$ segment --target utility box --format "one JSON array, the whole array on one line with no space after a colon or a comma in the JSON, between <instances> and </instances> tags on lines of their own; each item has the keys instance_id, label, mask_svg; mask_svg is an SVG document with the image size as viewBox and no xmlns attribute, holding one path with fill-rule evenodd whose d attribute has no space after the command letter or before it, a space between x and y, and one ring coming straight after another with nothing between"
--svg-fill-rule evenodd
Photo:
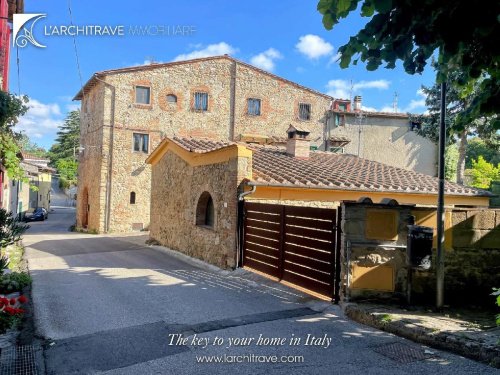
<instances>
[{"instance_id":1,"label":"utility box","mask_svg":"<svg viewBox=\"0 0 500 375\"><path fill-rule=\"evenodd\" d=\"M433 228L429 227L413 225L408 225L407 252L407 263L410 268L420 270L428 270L431 268L432 258L432 246L434 233Z\"/></svg>"}]
</instances>

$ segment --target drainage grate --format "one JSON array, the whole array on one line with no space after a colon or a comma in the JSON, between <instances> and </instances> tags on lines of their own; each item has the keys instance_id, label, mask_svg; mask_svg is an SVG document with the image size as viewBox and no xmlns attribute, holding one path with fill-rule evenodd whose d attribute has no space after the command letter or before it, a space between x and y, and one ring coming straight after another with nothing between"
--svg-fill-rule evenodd
<instances>
[{"instance_id":1,"label":"drainage grate","mask_svg":"<svg viewBox=\"0 0 500 375\"><path fill-rule=\"evenodd\" d=\"M37 375L35 360L34 350L32 345L28 345L26 346L10 346L1 350L0 359L0 375Z\"/></svg>"},{"instance_id":2,"label":"drainage grate","mask_svg":"<svg viewBox=\"0 0 500 375\"><path fill-rule=\"evenodd\" d=\"M430 358L431 356L425 353L423 349L413 347L402 343L396 342L379 346L373 349L376 352L395 361L400 363L405 364L426 359Z\"/></svg>"}]
</instances>

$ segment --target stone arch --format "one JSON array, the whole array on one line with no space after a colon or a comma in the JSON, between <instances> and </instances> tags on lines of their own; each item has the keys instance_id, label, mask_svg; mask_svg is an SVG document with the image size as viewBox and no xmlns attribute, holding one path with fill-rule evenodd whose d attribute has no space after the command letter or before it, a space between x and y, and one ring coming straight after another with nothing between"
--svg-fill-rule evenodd
<instances>
[{"instance_id":1,"label":"stone arch","mask_svg":"<svg viewBox=\"0 0 500 375\"><path fill-rule=\"evenodd\" d=\"M197 203L196 212L196 225L208 227L214 227L215 223L215 211L214 202L212 197L209 192L205 191L200 195Z\"/></svg>"},{"instance_id":2,"label":"stone arch","mask_svg":"<svg viewBox=\"0 0 500 375\"><path fill-rule=\"evenodd\" d=\"M89 196L88 189L89 188L85 187L82 194L81 195L81 211L80 218L83 229L88 227L89 217Z\"/></svg>"}]
</instances>

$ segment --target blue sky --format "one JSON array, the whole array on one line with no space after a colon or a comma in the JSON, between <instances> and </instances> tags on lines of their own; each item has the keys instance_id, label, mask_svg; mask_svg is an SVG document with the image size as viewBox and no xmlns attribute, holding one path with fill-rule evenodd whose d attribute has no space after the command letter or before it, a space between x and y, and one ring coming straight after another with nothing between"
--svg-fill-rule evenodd
<instances>
[{"instance_id":1,"label":"blue sky","mask_svg":"<svg viewBox=\"0 0 500 375\"><path fill-rule=\"evenodd\" d=\"M181 1L168 1L152 0L148 2L122 1L72 0L71 4L72 16L74 25L124 25L126 30L131 26L191 26L196 32L186 36L158 35L133 36L127 33L123 36L76 36L76 42L79 56L82 79L84 83L97 71L147 63L151 60L162 62L226 53L308 87L339 97L349 97L352 79L353 95L362 95L365 109L392 111L394 96L397 91L399 112L425 112L423 98L419 91L422 84L431 86L435 75L429 67L423 75L410 76L404 73L400 65L394 70L381 69L369 73L362 64L342 70L334 61L338 48L368 20L354 14L329 31L324 29L314 0L267 1L263 0L243 1L216 0L212 1L185 0ZM19 129L23 130L38 144L48 148L53 142L55 135L67 112L78 107L80 103L70 101L81 86L72 36L44 36L44 27L51 25L70 25L68 0L30 1L25 2L25 13L45 13L47 17L37 22L34 32L37 40L47 47L42 49L30 45L19 49L19 81L18 78L15 47L11 52L10 92L26 94L31 98L30 111L20 122Z\"/></svg>"}]
</instances>

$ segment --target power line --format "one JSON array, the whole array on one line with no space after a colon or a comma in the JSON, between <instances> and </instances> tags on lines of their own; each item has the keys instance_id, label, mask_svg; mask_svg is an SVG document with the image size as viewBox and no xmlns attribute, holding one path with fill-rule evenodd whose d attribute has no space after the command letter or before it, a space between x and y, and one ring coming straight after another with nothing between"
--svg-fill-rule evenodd
<instances>
[{"instance_id":1,"label":"power line","mask_svg":"<svg viewBox=\"0 0 500 375\"><path fill-rule=\"evenodd\" d=\"M76 38L74 34L73 35L73 41L77 67L81 88L83 99L85 96L83 88L83 82L80 65L79 59L78 50L76 42ZM68 0L68 9L70 20L70 21L71 26L74 26L73 21L73 19L71 7L71 0Z\"/></svg>"},{"instance_id":2,"label":"power line","mask_svg":"<svg viewBox=\"0 0 500 375\"><path fill-rule=\"evenodd\" d=\"M20 76L20 65L19 52L19 48L20 47L16 46L16 56L17 74L18 92L19 97L21 94Z\"/></svg>"}]
</instances>

